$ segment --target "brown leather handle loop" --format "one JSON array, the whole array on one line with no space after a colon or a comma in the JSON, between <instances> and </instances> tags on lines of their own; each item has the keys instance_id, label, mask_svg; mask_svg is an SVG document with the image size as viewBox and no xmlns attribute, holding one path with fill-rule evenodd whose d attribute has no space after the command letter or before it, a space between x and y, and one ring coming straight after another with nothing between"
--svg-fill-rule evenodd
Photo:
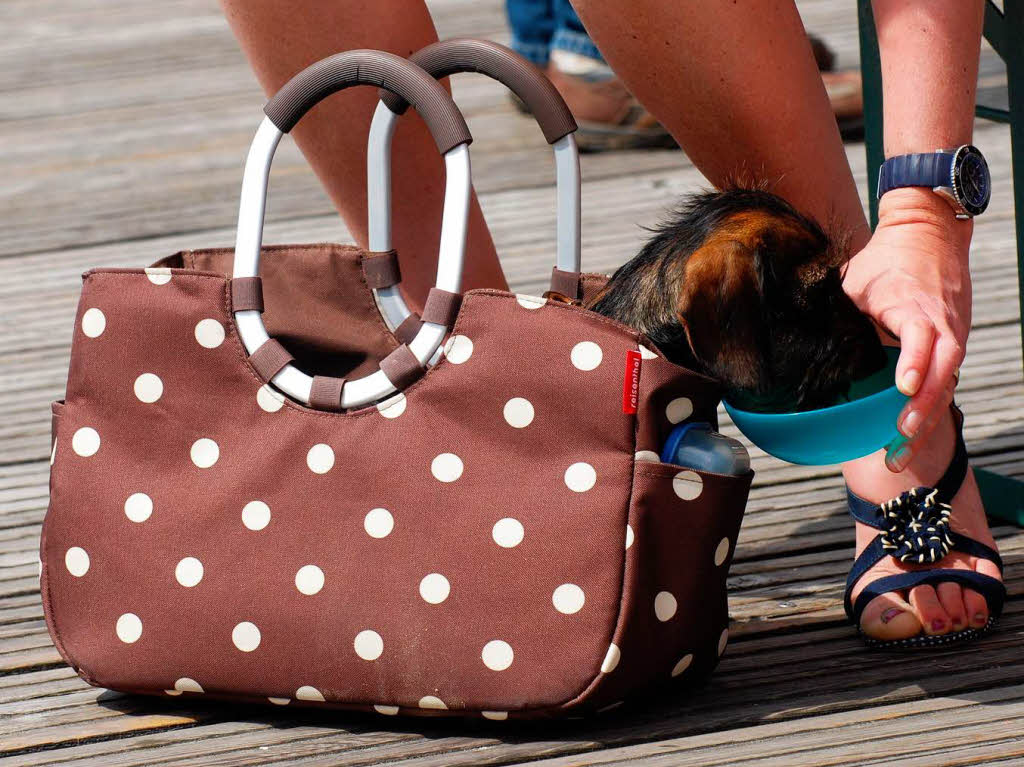
<instances>
[{"instance_id":1,"label":"brown leather handle loop","mask_svg":"<svg viewBox=\"0 0 1024 767\"><path fill-rule=\"evenodd\" d=\"M460 144L469 144L472 138L463 116L443 87L416 65L395 55L381 51L357 49L330 56L304 69L283 86L264 108L264 112L280 131L287 133L310 108L331 94L354 85L375 85L400 95L404 102L410 103L425 120L442 155Z\"/></svg>"},{"instance_id":2,"label":"brown leather handle loop","mask_svg":"<svg viewBox=\"0 0 1024 767\"><path fill-rule=\"evenodd\" d=\"M456 38L431 44L414 53L409 59L437 79L464 72L477 72L502 82L528 106L541 128L548 143L552 144L578 128L571 112L556 88L536 66L510 49L493 41L468 38ZM402 114L408 106L408 101L392 92L381 92L381 99L393 113Z\"/></svg>"}]
</instances>

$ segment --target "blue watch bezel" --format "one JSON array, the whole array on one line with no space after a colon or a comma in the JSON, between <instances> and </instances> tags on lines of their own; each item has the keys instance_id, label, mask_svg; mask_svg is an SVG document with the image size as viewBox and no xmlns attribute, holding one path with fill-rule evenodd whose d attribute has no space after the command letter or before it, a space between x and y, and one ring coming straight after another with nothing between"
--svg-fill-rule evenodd
<instances>
[{"instance_id":1,"label":"blue watch bezel","mask_svg":"<svg viewBox=\"0 0 1024 767\"><path fill-rule=\"evenodd\" d=\"M988 206L991 196L991 177L984 155L974 145L966 144L954 149L945 149L930 153L908 154L889 158L880 166L876 194L879 199L891 189L907 187L928 187L945 198L954 207L958 218L970 218L981 214ZM985 196L979 205L968 199L963 192L961 171L968 155L979 159L985 172Z\"/></svg>"}]
</instances>

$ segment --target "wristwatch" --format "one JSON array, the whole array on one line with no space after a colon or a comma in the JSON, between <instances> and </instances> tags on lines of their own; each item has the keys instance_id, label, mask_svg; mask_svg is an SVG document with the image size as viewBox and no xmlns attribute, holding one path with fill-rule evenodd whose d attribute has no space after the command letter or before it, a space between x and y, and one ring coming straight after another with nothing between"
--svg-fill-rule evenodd
<instances>
[{"instance_id":1,"label":"wristwatch","mask_svg":"<svg viewBox=\"0 0 1024 767\"><path fill-rule=\"evenodd\" d=\"M887 159L879 169L877 195L879 199L889 190L902 187L930 187L953 207L957 219L968 219L981 214L989 204L991 192L991 179L987 163L981 152L975 146L965 144L956 149L941 150L930 153L901 155Z\"/></svg>"}]
</instances>

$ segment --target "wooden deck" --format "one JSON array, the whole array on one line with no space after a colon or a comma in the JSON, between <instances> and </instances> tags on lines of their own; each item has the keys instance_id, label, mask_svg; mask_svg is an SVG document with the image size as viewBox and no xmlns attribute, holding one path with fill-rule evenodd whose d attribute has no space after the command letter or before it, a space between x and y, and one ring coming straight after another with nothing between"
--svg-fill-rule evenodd
<instances>
[{"instance_id":1,"label":"wooden deck","mask_svg":"<svg viewBox=\"0 0 1024 767\"><path fill-rule=\"evenodd\" d=\"M91 266L144 265L181 248L231 244L243 156L264 102L213 1L6 0L0 11L0 249L0 760L4 765L79 764L124 765L189 764L459 765L482 764L806 765L1024 763L1024 657L1022 653L1024 532L1007 526L995 529L1006 563L1010 601L998 632L962 650L897 657L867 653L844 621L840 597L852 550L852 526L844 512L842 483L835 470L787 466L756 452L757 475L730 580L731 645L713 682L688 699L612 712L595 721L504 727L485 722L397 720L125 696L90 688L62 663L45 630L37 583L38 534L47 502L49 401L62 397L80 272ZM1024 405L1006 128L979 122L976 141L990 157L996 181L992 210L978 222L972 261L975 278L975 323L960 391L974 463L1024 478ZM453 85L476 138L472 153L477 187L514 289L539 291L550 266L553 225L553 170L537 129L512 111L502 89L478 77L461 77ZM633 253L648 224L679 194L703 183L679 151L619 153L584 157L584 267L609 271ZM347 241L348 235L293 145L285 141L274 168L267 241ZM442 37L463 34L507 39L499 0L437 0L432 5ZM846 65L857 62L854 2L807 0L800 4L808 27L826 36ZM982 81L989 103L998 103L1004 75L990 52L984 58ZM850 144L851 163L863 181L863 146Z\"/></svg>"}]
</instances>

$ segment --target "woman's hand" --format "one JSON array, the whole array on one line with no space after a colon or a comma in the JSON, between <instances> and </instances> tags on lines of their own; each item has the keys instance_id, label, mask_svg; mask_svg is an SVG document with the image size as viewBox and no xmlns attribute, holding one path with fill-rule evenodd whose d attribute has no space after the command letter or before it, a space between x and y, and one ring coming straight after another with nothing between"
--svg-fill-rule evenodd
<instances>
[{"instance_id":1,"label":"woman's hand","mask_svg":"<svg viewBox=\"0 0 1024 767\"><path fill-rule=\"evenodd\" d=\"M911 398L900 415L897 426L908 441L891 447L885 464L896 473L904 468L950 404L971 323L971 286L968 257L973 222L957 220L950 205L929 189L906 188L889 191L880 201L879 224L867 245L849 261L843 287L860 309L901 342L901 351L896 373L897 388Z\"/></svg>"}]
</instances>

